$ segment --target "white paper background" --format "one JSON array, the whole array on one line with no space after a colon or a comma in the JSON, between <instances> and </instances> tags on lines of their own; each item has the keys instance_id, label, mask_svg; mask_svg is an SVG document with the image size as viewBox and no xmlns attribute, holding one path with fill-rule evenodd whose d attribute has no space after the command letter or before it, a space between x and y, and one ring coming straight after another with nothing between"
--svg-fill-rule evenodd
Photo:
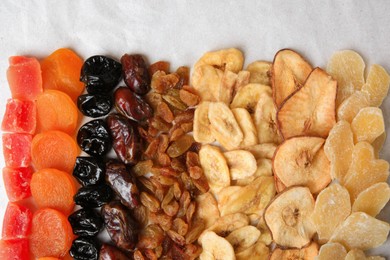
<instances>
[{"instance_id":1,"label":"white paper background","mask_svg":"<svg viewBox=\"0 0 390 260\"><path fill-rule=\"evenodd\" d=\"M125 53L141 53L147 56L149 61L166 60L171 62L172 68L182 65L192 65L205 51L229 47L237 47L245 52L246 64L257 59L272 60L276 51L282 48L292 48L303 54L314 66L325 66L329 57L334 51L342 49L353 49L361 53L367 64L376 63L380 64L390 71L390 2L385 0L377 1L258 1L254 0L240 1L213 1L209 0L195 1L158 1L108 0L104 1L84 0L60 1L50 0L2 0L0 7L0 114L2 119L4 112L6 100L10 95L5 75L8 64L8 57L12 55L33 55L41 58L61 47L70 47L84 58L97 54L105 54L118 58ZM0 228L7 200L2 181L0 181ZM386 128L389 132L390 97L382 107L386 123ZM376 251L385 256L390 257L389 241ZM390 146L387 140L381 157L390 161ZM390 209L389 204L378 218L390 220ZM4 166L4 159L0 156L0 167Z\"/></svg>"}]
</instances>

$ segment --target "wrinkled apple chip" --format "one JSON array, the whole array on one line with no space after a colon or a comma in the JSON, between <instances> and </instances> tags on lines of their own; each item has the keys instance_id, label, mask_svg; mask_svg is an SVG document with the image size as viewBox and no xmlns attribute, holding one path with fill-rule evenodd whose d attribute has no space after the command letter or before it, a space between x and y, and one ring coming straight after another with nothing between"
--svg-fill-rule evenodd
<instances>
[{"instance_id":1,"label":"wrinkled apple chip","mask_svg":"<svg viewBox=\"0 0 390 260\"><path fill-rule=\"evenodd\" d=\"M233 108L232 111L239 125L239 126L243 133L243 139L239 146L240 148L244 148L252 146L257 144L258 142L257 131L253 122L252 118L247 110L243 108Z\"/></svg>"},{"instance_id":2,"label":"wrinkled apple chip","mask_svg":"<svg viewBox=\"0 0 390 260\"><path fill-rule=\"evenodd\" d=\"M360 91L355 91L352 95L347 98L338 106L337 111L337 121L344 120L348 122L351 123L354 118L361 109L370 105L369 96L366 92Z\"/></svg>"},{"instance_id":3,"label":"wrinkled apple chip","mask_svg":"<svg viewBox=\"0 0 390 260\"><path fill-rule=\"evenodd\" d=\"M367 141L367 142L371 143L378 137L385 132L385 126L384 121L383 114L381 109L376 107L366 107L361 109L352 121L351 126L352 130L354 134L354 138L355 142Z\"/></svg>"},{"instance_id":4,"label":"wrinkled apple chip","mask_svg":"<svg viewBox=\"0 0 390 260\"><path fill-rule=\"evenodd\" d=\"M260 232L256 227L249 225L242 227L231 232L226 238L226 239L233 247L235 252L238 253L254 245L258 240L260 236Z\"/></svg>"},{"instance_id":5,"label":"wrinkled apple chip","mask_svg":"<svg viewBox=\"0 0 390 260\"><path fill-rule=\"evenodd\" d=\"M337 179L342 185L345 181L345 176L350 166L352 159L352 153L354 146L353 133L349 123L343 120L338 122L331 130L328 137L325 142L324 147L324 151L327 157L330 162L330 171L332 179Z\"/></svg>"},{"instance_id":6,"label":"wrinkled apple chip","mask_svg":"<svg viewBox=\"0 0 390 260\"><path fill-rule=\"evenodd\" d=\"M313 194L318 193L329 184L331 180L330 173L330 163L325 154L323 146L325 139L318 137L296 137L288 139L277 148L273 161L273 169L274 173L286 187L297 185L307 186Z\"/></svg>"},{"instance_id":7,"label":"wrinkled apple chip","mask_svg":"<svg viewBox=\"0 0 390 260\"><path fill-rule=\"evenodd\" d=\"M233 180L244 179L253 175L256 171L257 167L257 163L255 158L250 152L243 150L236 150L232 151L229 151L224 153L225 158L226 158L230 173L231 179Z\"/></svg>"},{"instance_id":8,"label":"wrinkled apple chip","mask_svg":"<svg viewBox=\"0 0 390 260\"><path fill-rule=\"evenodd\" d=\"M332 242L337 242L345 246L347 250L354 248L364 250L375 248L383 244L386 240L389 233L390 228L389 224L383 221L376 219L365 213L361 212L354 212L336 229L330 240Z\"/></svg>"},{"instance_id":9,"label":"wrinkled apple chip","mask_svg":"<svg viewBox=\"0 0 390 260\"><path fill-rule=\"evenodd\" d=\"M352 154L352 160L351 165L346 176L344 185L349 192L351 197L351 201L354 202L360 192L377 183L382 182L386 182L389 175L389 164L387 161L379 159L375 159L374 151L372 146L368 143L364 142L358 142L354 147Z\"/></svg>"},{"instance_id":10,"label":"wrinkled apple chip","mask_svg":"<svg viewBox=\"0 0 390 260\"><path fill-rule=\"evenodd\" d=\"M246 67L246 70L250 72L250 83L259 83L265 85L271 86L270 77L269 75L271 70L272 63L267 61L255 61L251 63Z\"/></svg>"},{"instance_id":11,"label":"wrinkled apple chip","mask_svg":"<svg viewBox=\"0 0 390 260\"><path fill-rule=\"evenodd\" d=\"M347 252L343 245L342 245L338 243L328 243L321 246L318 256L314 259L317 260L330 260L343 259L346 257L347 253Z\"/></svg>"},{"instance_id":12,"label":"wrinkled apple chip","mask_svg":"<svg viewBox=\"0 0 390 260\"><path fill-rule=\"evenodd\" d=\"M375 184L368 188L362 191L357 197L352 207L352 212L364 212L374 217L385 207L390 198L390 189L389 185L385 182L382 182Z\"/></svg>"},{"instance_id":13,"label":"wrinkled apple chip","mask_svg":"<svg viewBox=\"0 0 390 260\"><path fill-rule=\"evenodd\" d=\"M272 253L270 260L289 260L293 259L306 260L311 260L315 258L318 254L318 251L319 247L317 243L313 242L310 245L301 249L286 249L276 248Z\"/></svg>"},{"instance_id":14,"label":"wrinkled apple chip","mask_svg":"<svg viewBox=\"0 0 390 260\"><path fill-rule=\"evenodd\" d=\"M250 83L241 88L236 94L233 99L232 103L230 104L230 108L234 109L235 108L245 108L252 115L255 111L256 106L262 95L265 94L272 95L272 91L271 87L264 85L256 83Z\"/></svg>"},{"instance_id":15,"label":"wrinkled apple chip","mask_svg":"<svg viewBox=\"0 0 390 260\"><path fill-rule=\"evenodd\" d=\"M214 67L210 65L203 65L198 67L194 68L191 79L191 84L197 92L201 98L201 101L217 101L218 96L219 94L219 90L223 75L223 71Z\"/></svg>"},{"instance_id":16,"label":"wrinkled apple chip","mask_svg":"<svg viewBox=\"0 0 390 260\"><path fill-rule=\"evenodd\" d=\"M301 248L308 244L315 233L312 220L311 219L311 215L314 209L314 199L310 191L307 187L292 187L277 195L266 209L264 215L265 221L271 232L275 243L282 246L297 248Z\"/></svg>"},{"instance_id":17,"label":"wrinkled apple chip","mask_svg":"<svg viewBox=\"0 0 390 260\"><path fill-rule=\"evenodd\" d=\"M195 63L194 68L195 69L201 66L208 65L212 66L219 69L223 71L227 70L232 72L237 73L242 70L244 61L244 57L243 53L239 50L235 48L229 48L227 49L223 49L215 51L207 52Z\"/></svg>"},{"instance_id":18,"label":"wrinkled apple chip","mask_svg":"<svg viewBox=\"0 0 390 260\"><path fill-rule=\"evenodd\" d=\"M312 68L310 64L306 61L297 53L288 49L284 49L277 52L274 58L273 64L271 70L271 81L273 92L273 96L276 106L279 108L286 99L294 92L302 86L311 72Z\"/></svg>"},{"instance_id":19,"label":"wrinkled apple chip","mask_svg":"<svg viewBox=\"0 0 390 260\"><path fill-rule=\"evenodd\" d=\"M338 87L337 94L336 107L338 107L342 102L356 91L361 89L364 83L364 73L365 65L364 61L360 55L356 52L351 50L341 50L343 51L338 51L333 54L328 62L326 71L338 82Z\"/></svg>"},{"instance_id":20,"label":"wrinkled apple chip","mask_svg":"<svg viewBox=\"0 0 390 260\"><path fill-rule=\"evenodd\" d=\"M219 211L217 202L213 195L209 192L196 196L196 200L197 204L197 209L195 213L196 216L201 219L205 221L205 227L208 228L214 224L216 220L220 217L220 213Z\"/></svg>"},{"instance_id":21,"label":"wrinkled apple chip","mask_svg":"<svg viewBox=\"0 0 390 260\"><path fill-rule=\"evenodd\" d=\"M320 192L316 200L312 218L314 224L318 235L319 241L324 242L328 241L334 232L335 229L350 215L351 211L351 206L350 197L348 191L343 187L336 183L334 183L329 186Z\"/></svg>"},{"instance_id":22,"label":"wrinkled apple chip","mask_svg":"<svg viewBox=\"0 0 390 260\"><path fill-rule=\"evenodd\" d=\"M215 140L211 133L211 124L208 116L209 110L210 102L202 102L202 103L198 105L196 109L194 114L193 127L193 134L195 141L199 142L203 144L206 144L214 142Z\"/></svg>"},{"instance_id":23,"label":"wrinkled apple chip","mask_svg":"<svg viewBox=\"0 0 390 260\"><path fill-rule=\"evenodd\" d=\"M263 242L259 241L257 243L252 246L238 253L236 253L236 260L251 260L268 259L269 255L269 249Z\"/></svg>"},{"instance_id":24,"label":"wrinkled apple chip","mask_svg":"<svg viewBox=\"0 0 390 260\"><path fill-rule=\"evenodd\" d=\"M337 82L334 80L320 68L315 68L310 74L305 84L285 101L277 113L277 118L279 129L284 139L295 136L308 135L317 136L325 138L327 137L330 130L336 122L335 109L335 101L337 89Z\"/></svg>"},{"instance_id":25,"label":"wrinkled apple chip","mask_svg":"<svg viewBox=\"0 0 390 260\"><path fill-rule=\"evenodd\" d=\"M384 99L387 95L389 88L390 80L390 76L384 68L380 65L374 64L370 68L366 81L362 88L362 91L367 93L370 98L370 106L375 106L379 107L382 103Z\"/></svg>"}]
</instances>

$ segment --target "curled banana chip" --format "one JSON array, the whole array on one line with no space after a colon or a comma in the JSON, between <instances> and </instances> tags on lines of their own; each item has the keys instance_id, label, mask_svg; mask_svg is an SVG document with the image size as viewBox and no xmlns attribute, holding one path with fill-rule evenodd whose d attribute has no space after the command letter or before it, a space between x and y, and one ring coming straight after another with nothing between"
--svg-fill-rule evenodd
<instances>
[{"instance_id":1,"label":"curled banana chip","mask_svg":"<svg viewBox=\"0 0 390 260\"><path fill-rule=\"evenodd\" d=\"M194 67L195 69L206 64L222 70L223 71L228 70L237 73L242 70L244 61L244 57L242 52L235 48L227 48L229 49L224 49L216 51L207 52L195 63Z\"/></svg>"},{"instance_id":2,"label":"curled banana chip","mask_svg":"<svg viewBox=\"0 0 390 260\"><path fill-rule=\"evenodd\" d=\"M203 249L203 250L200 256L199 256L201 260L212 259L219 259L234 260L235 258L234 250L232 246L225 238L218 236L215 232L211 231L206 231L198 240L201 245Z\"/></svg>"}]
</instances>

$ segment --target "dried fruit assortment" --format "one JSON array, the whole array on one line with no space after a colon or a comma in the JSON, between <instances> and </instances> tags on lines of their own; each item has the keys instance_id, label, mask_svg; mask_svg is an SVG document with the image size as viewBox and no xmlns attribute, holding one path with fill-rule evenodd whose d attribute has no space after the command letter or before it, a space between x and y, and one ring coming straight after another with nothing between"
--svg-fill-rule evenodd
<instances>
[{"instance_id":1,"label":"dried fruit assortment","mask_svg":"<svg viewBox=\"0 0 390 260\"><path fill-rule=\"evenodd\" d=\"M159 61L149 65L140 54L124 54L120 60L101 55L92 56L84 61L69 49L58 49L40 62L34 58L21 56L11 57L7 76L12 95L7 104L2 126L5 164L3 177L9 202L5 213L0 248L0 258L45 259L192 259L383 259L378 256L366 257L364 251L381 245L387 240L390 224L375 218L390 200L390 189L388 183L389 163L379 158L379 153L386 138L384 117L380 107L389 90L390 76L381 65L372 65L365 78L365 63L358 53L348 50L336 52L330 59L326 70L313 66L294 50L284 49L276 53L273 62L255 61L244 68L244 55L239 49L231 48L206 53L194 64L191 77L189 67L180 67L172 73L169 62ZM108 234L110 241L99 239L102 229ZM77 129L82 114L89 119ZM35 207L24 205L31 200Z\"/></svg>"}]
</instances>

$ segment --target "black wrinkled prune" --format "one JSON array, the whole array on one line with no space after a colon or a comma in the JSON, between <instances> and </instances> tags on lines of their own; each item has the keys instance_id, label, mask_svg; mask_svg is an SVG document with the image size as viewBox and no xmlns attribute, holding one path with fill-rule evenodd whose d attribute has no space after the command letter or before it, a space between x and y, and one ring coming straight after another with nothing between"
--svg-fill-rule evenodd
<instances>
[{"instance_id":1,"label":"black wrinkled prune","mask_svg":"<svg viewBox=\"0 0 390 260\"><path fill-rule=\"evenodd\" d=\"M75 166L73 170L73 175L78 181L78 182L84 186L93 185L101 182L104 180L105 168L105 164L100 158L79 156L76 160Z\"/></svg>"},{"instance_id":2,"label":"black wrinkled prune","mask_svg":"<svg viewBox=\"0 0 390 260\"><path fill-rule=\"evenodd\" d=\"M119 201L113 201L108 204L104 205L101 210L107 232L114 243L118 247L125 250L129 251L134 249L138 241L139 225L133 217L130 211L123 206Z\"/></svg>"},{"instance_id":3,"label":"black wrinkled prune","mask_svg":"<svg viewBox=\"0 0 390 260\"><path fill-rule=\"evenodd\" d=\"M100 260L130 260L131 258L119 249L111 245L105 244L103 244L100 250L99 259Z\"/></svg>"},{"instance_id":4,"label":"black wrinkled prune","mask_svg":"<svg viewBox=\"0 0 390 260\"><path fill-rule=\"evenodd\" d=\"M88 116L94 118L100 117L108 114L110 111L112 107L113 103L112 99L110 95L96 94L95 95L85 94L86 95L81 95L79 96L77 101L77 105L79 109L82 113L83 115Z\"/></svg>"},{"instance_id":5,"label":"black wrinkled prune","mask_svg":"<svg viewBox=\"0 0 390 260\"><path fill-rule=\"evenodd\" d=\"M82 150L90 155L95 156L102 156L106 154L111 148L112 144L111 137L109 132L108 127L105 121L101 119L97 119L86 123L79 129L77 137L77 141L79 145Z\"/></svg>"},{"instance_id":6,"label":"black wrinkled prune","mask_svg":"<svg viewBox=\"0 0 390 260\"><path fill-rule=\"evenodd\" d=\"M111 188L106 184L96 184L98 185L93 185L81 187L75 195L74 198L75 203L85 208L94 208L99 207L112 200L113 196L113 192Z\"/></svg>"},{"instance_id":7,"label":"black wrinkled prune","mask_svg":"<svg viewBox=\"0 0 390 260\"><path fill-rule=\"evenodd\" d=\"M74 234L80 236L94 236L98 234L102 228L103 226L103 220L100 215L92 209L89 209L83 208L71 214L68 218L70 224L71 224L73 231Z\"/></svg>"},{"instance_id":8,"label":"black wrinkled prune","mask_svg":"<svg viewBox=\"0 0 390 260\"><path fill-rule=\"evenodd\" d=\"M114 94L114 102L116 110L123 115L128 118L138 122L143 121L153 116L153 110L150 106L142 97L135 94L129 89L125 87L119 87Z\"/></svg>"},{"instance_id":9,"label":"black wrinkled prune","mask_svg":"<svg viewBox=\"0 0 390 260\"><path fill-rule=\"evenodd\" d=\"M133 165L137 163L142 154L142 142L138 130L137 126L135 123L123 116L118 114L112 114L107 117L107 123L110 130L111 135L112 139L112 145L114 150L118 157L123 163Z\"/></svg>"},{"instance_id":10,"label":"black wrinkled prune","mask_svg":"<svg viewBox=\"0 0 390 260\"><path fill-rule=\"evenodd\" d=\"M86 84L86 88L88 93L92 94L105 93L112 91L114 87L118 84L121 78L122 72L122 65L118 62L112 59L105 56L100 55L96 55L89 58L85 61L82 67L81 72L80 80Z\"/></svg>"},{"instance_id":11,"label":"black wrinkled prune","mask_svg":"<svg viewBox=\"0 0 390 260\"><path fill-rule=\"evenodd\" d=\"M106 181L120 198L121 202L126 206L131 209L133 209L139 205L139 191L136 185L136 181L132 175L128 171L125 164L115 160L109 160L106 165Z\"/></svg>"},{"instance_id":12,"label":"black wrinkled prune","mask_svg":"<svg viewBox=\"0 0 390 260\"><path fill-rule=\"evenodd\" d=\"M100 247L98 243L94 238L80 237L74 240L72 244L71 248L69 252L72 257L77 260L97 260L99 256Z\"/></svg>"},{"instance_id":13,"label":"black wrinkled prune","mask_svg":"<svg viewBox=\"0 0 390 260\"><path fill-rule=\"evenodd\" d=\"M150 89L150 83L151 81L146 63L141 55L132 55L126 54L121 57L122 68L123 70L123 76L125 84L134 92L140 95L146 94Z\"/></svg>"}]
</instances>

